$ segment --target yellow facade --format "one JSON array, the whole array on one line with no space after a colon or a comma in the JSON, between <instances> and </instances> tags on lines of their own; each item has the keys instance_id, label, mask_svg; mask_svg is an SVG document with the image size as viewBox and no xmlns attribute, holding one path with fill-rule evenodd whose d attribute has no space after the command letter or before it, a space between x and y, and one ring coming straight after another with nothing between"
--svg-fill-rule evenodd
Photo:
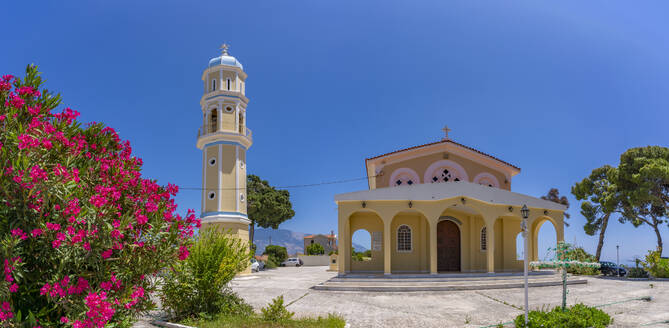
<instances>
[{"instance_id":1,"label":"yellow facade","mask_svg":"<svg viewBox=\"0 0 669 328\"><path fill-rule=\"evenodd\" d=\"M524 262L518 259L517 238L522 233L520 208L525 205L529 206L528 228L529 260L538 259L537 236L541 225L547 222L554 225L556 232L556 242L564 239L563 213L566 207L549 201L511 192L511 178L520 172L519 168L491 156L454 142L447 138L442 141L391 153L366 160L370 190L337 195L339 231L339 272L343 274L360 272L395 273L436 273L446 271L469 272L505 272L522 271ZM360 261L352 258L352 235L359 230L365 230L371 235L371 258Z\"/></svg>"},{"instance_id":2,"label":"yellow facade","mask_svg":"<svg viewBox=\"0 0 669 328\"><path fill-rule=\"evenodd\" d=\"M221 229L238 237L248 243L249 239L249 221L247 216L246 193L246 152L252 144L252 133L246 126L246 110L249 100L245 97L244 83L247 76L238 61L227 53L227 45L222 55L210 60L208 68L202 74L204 92L200 102L202 113L202 125L198 132L197 147L203 151L202 204L201 216L202 222L202 229L211 228Z\"/></svg>"}]
</instances>

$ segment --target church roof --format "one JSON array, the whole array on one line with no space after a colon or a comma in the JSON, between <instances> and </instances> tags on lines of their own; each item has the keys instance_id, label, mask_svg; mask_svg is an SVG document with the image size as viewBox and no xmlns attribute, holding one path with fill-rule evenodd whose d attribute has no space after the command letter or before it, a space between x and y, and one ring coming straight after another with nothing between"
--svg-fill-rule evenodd
<instances>
[{"instance_id":1,"label":"church roof","mask_svg":"<svg viewBox=\"0 0 669 328\"><path fill-rule=\"evenodd\" d=\"M372 160L387 156L393 154L399 153L412 150L428 147L433 145L450 143L457 146L473 151L481 155L485 156L503 164L511 167L516 169L520 172L520 168L514 165L504 161L498 158L488 154L480 151L474 148L461 144L450 139L445 139L440 141L420 145L398 150L380 155L366 159L366 161Z\"/></svg>"},{"instance_id":2,"label":"church roof","mask_svg":"<svg viewBox=\"0 0 669 328\"><path fill-rule=\"evenodd\" d=\"M387 201L400 200L423 201L433 201L458 197L466 197L494 204L498 204L518 206L526 205L531 208L536 208L561 211L566 211L567 207L561 204L546 200L506 190L463 181L457 182L429 183L392 187L378 188L370 190L366 190L346 193L335 195L335 202L344 201L370 201L383 200Z\"/></svg>"}]
</instances>

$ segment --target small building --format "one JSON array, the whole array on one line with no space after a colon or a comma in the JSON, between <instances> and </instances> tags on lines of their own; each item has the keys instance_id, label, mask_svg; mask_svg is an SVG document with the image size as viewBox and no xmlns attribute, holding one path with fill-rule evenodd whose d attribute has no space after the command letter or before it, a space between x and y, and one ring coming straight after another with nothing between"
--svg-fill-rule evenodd
<instances>
[{"instance_id":1,"label":"small building","mask_svg":"<svg viewBox=\"0 0 669 328\"><path fill-rule=\"evenodd\" d=\"M324 248L326 255L333 251L337 251L337 238L333 231L328 235L320 234L308 235L304 236L304 252L306 255L307 247L314 243L319 244Z\"/></svg>"},{"instance_id":2,"label":"small building","mask_svg":"<svg viewBox=\"0 0 669 328\"><path fill-rule=\"evenodd\" d=\"M369 189L336 195L335 200L338 207L338 217L340 244L338 266L340 274L363 272L393 273L486 272L523 271L523 260L517 255L523 251L516 247L521 232L521 208L524 204L530 209L527 224L529 235L529 260L536 260L539 254L537 238L540 227L548 221L555 227L557 241L564 241L564 224L563 217L566 207L557 203L511 191L512 178L520 172L520 168L497 158L451 140L445 127L446 137L440 141L400 150L365 160ZM372 257L363 261L352 258L352 235L359 230L366 230L370 235Z\"/></svg>"}]
</instances>

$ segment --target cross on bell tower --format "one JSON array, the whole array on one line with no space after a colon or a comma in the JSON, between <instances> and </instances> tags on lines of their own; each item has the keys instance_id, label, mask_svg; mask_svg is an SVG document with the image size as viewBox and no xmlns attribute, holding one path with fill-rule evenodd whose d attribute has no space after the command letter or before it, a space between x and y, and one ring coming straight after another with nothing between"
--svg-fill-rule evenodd
<instances>
[{"instance_id":1,"label":"cross on bell tower","mask_svg":"<svg viewBox=\"0 0 669 328\"><path fill-rule=\"evenodd\" d=\"M450 140L449 133L451 131L452 131L446 124L443 129L442 127L442 131L444 131L445 135L443 139L441 140Z\"/></svg>"},{"instance_id":2,"label":"cross on bell tower","mask_svg":"<svg viewBox=\"0 0 669 328\"><path fill-rule=\"evenodd\" d=\"M227 43L223 43L220 48L222 52L222 55L228 55L228 53L229 45Z\"/></svg>"}]
</instances>

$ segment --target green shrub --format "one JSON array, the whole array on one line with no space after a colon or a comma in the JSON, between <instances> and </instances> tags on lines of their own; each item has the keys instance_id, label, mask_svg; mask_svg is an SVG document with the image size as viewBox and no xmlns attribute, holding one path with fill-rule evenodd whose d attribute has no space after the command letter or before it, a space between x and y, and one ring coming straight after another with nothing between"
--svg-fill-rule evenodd
<instances>
[{"instance_id":1,"label":"green shrub","mask_svg":"<svg viewBox=\"0 0 669 328\"><path fill-rule=\"evenodd\" d=\"M669 278L669 259L661 258L661 255L659 251L649 251L648 256L647 254L643 263L643 267L647 270L649 274L656 278Z\"/></svg>"},{"instance_id":2,"label":"green shrub","mask_svg":"<svg viewBox=\"0 0 669 328\"><path fill-rule=\"evenodd\" d=\"M352 251L352 259L355 261L363 261L363 253L359 252Z\"/></svg>"},{"instance_id":3,"label":"green shrub","mask_svg":"<svg viewBox=\"0 0 669 328\"><path fill-rule=\"evenodd\" d=\"M568 259L574 260L582 262L598 262L593 255L588 253L581 247L577 247L575 248L571 248L567 250L566 255ZM576 266L572 266L567 269L568 273L579 275L595 275L600 274L600 270L597 268Z\"/></svg>"},{"instance_id":4,"label":"green shrub","mask_svg":"<svg viewBox=\"0 0 669 328\"><path fill-rule=\"evenodd\" d=\"M601 310L581 304L577 304L568 308L563 312L561 307L555 307L550 312L541 311L529 311L528 326L525 326L525 319L524 314L517 316L514 321L515 327L519 328L524 327L555 327L572 328L591 327L598 328L608 326L611 322L610 316Z\"/></svg>"},{"instance_id":5,"label":"green shrub","mask_svg":"<svg viewBox=\"0 0 669 328\"><path fill-rule=\"evenodd\" d=\"M282 246L274 245L269 245L265 247L263 254L264 255L268 255L268 257L272 259L276 264L279 264L283 262L288 258L288 254L286 248Z\"/></svg>"},{"instance_id":6,"label":"green shrub","mask_svg":"<svg viewBox=\"0 0 669 328\"><path fill-rule=\"evenodd\" d=\"M261 309L262 315L262 320L270 322L279 322L283 321L288 320L295 314L287 310L283 303L284 303L283 294L273 299L271 303L266 307Z\"/></svg>"},{"instance_id":7,"label":"green shrub","mask_svg":"<svg viewBox=\"0 0 669 328\"><path fill-rule=\"evenodd\" d=\"M167 271L164 281L161 296L163 307L176 318L181 318L198 315L202 313L213 315L219 313L222 307L227 310L231 309L230 301L234 298L226 288L227 283L237 274L247 268L249 264L250 256L248 245L238 238L215 229L208 229L200 232L200 236L191 249L191 253L187 260Z\"/></svg>"},{"instance_id":8,"label":"green shrub","mask_svg":"<svg viewBox=\"0 0 669 328\"><path fill-rule=\"evenodd\" d=\"M253 307L240 297L234 292L230 290L225 290L222 294L218 306L220 311L220 315L235 316L249 316L254 314Z\"/></svg>"},{"instance_id":9,"label":"green shrub","mask_svg":"<svg viewBox=\"0 0 669 328\"><path fill-rule=\"evenodd\" d=\"M327 254L329 255L332 256L330 255L337 254L338 256L338 250L333 250L335 251L331 251Z\"/></svg>"},{"instance_id":10,"label":"green shrub","mask_svg":"<svg viewBox=\"0 0 669 328\"><path fill-rule=\"evenodd\" d=\"M266 263L265 264L265 268L269 269L273 269L279 266L278 265L271 257L268 257L268 259Z\"/></svg>"},{"instance_id":11,"label":"green shrub","mask_svg":"<svg viewBox=\"0 0 669 328\"><path fill-rule=\"evenodd\" d=\"M648 272L646 271L642 268L628 268L628 272L627 277L630 278L648 278Z\"/></svg>"},{"instance_id":12,"label":"green shrub","mask_svg":"<svg viewBox=\"0 0 669 328\"><path fill-rule=\"evenodd\" d=\"M311 244L307 247L306 252L307 255L323 255L325 252L323 246L317 243L312 243L314 244Z\"/></svg>"}]
</instances>

